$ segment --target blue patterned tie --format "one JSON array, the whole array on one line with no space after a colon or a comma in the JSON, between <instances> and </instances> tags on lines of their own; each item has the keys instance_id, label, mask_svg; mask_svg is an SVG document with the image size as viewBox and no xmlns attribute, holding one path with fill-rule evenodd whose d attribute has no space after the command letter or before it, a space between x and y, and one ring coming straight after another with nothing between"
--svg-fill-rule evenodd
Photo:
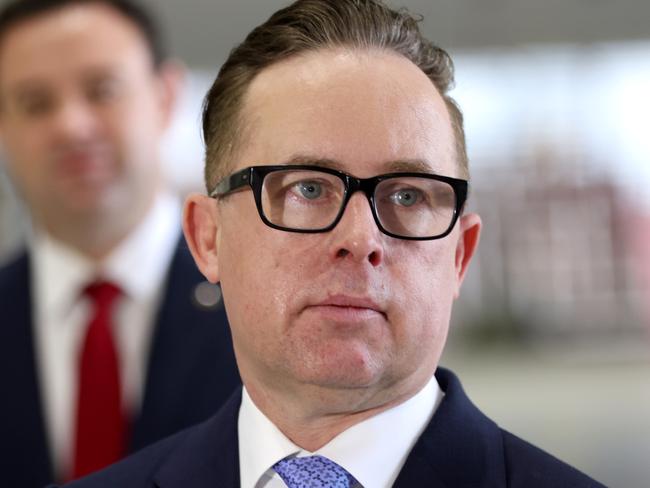
<instances>
[{"instance_id":1,"label":"blue patterned tie","mask_svg":"<svg viewBox=\"0 0 650 488\"><path fill-rule=\"evenodd\" d=\"M314 456L287 458L276 463L273 467L289 488L351 488L356 482L353 476L340 466L327 458L319 455Z\"/></svg>"}]
</instances>

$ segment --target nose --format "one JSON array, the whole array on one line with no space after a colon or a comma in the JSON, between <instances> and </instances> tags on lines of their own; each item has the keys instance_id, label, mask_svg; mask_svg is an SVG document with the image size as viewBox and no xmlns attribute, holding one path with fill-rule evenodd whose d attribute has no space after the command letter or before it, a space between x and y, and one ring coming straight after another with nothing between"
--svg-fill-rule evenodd
<instances>
[{"instance_id":1,"label":"nose","mask_svg":"<svg viewBox=\"0 0 650 488\"><path fill-rule=\"evenodd\" d=\"M350 199L341 219L331 233L330 255L333 261L348 260L360 263L369 262L374 268L383 263L384 255L383 243L384 238L374 220L368 200L362 192L356 192Z\"/></svg>"},{"instance_id":2,"label":"nose","mask_svg":"<svg viewBox=\"0 0 650 488\"><path fill-rule=\"evenodd\" d=\"M83 141L93 136L98 127L98 118L94 108L87 103L81 100L71 99L62 101L53 119L53 123L54 129L60 141L65 142L74 142Z\"/></svg>"}]
</instances>

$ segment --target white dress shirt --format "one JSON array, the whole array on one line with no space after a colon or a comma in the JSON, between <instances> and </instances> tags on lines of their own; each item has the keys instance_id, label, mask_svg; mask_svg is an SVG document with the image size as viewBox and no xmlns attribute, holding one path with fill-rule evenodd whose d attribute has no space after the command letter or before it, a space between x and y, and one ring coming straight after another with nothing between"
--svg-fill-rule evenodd
<instances>
[{"instance_id":1,"label":"white dress shirt","mask_svg":"<svg viewBox=\"0 0 650 488\"><path fill-rule=\"evenodd\" d=\"M30 247L32 263L31 279L35 332L35 348L46 427L55 473L62 475L69 472L72 461L76 412L78 357L92 309L89 299L83 295L84 288L96 279L108 280L119 286L122 291L113 315L114 335L120 362L125 412L136 412L140 404L146 370L150 340L166 274L179 237L180 205L176 198L168 194L161 194L141 224L105 259L98 265L77 252L54 240L46 233L35 230Z\"/></svg>"},{"instance_id":2,"label":"white dress shirt","mask_svg":"<svg viewBox=\"0 0 650 488\"><path fill-rule=\"evenodd\" d=\"M403 403L350 427L315 452L308 452L295 445L257 408L244 387L238 422L238 430L241 488L286 488L285 484L272 468L275 463L288 456L294 455L299 457L317 454L324 456L340 465L359 482L354 487L373 488L383 488L392 486L416 441L427 426L444 395L434 376L425 387L414 396Z\"/></svg>"}]
</instances>

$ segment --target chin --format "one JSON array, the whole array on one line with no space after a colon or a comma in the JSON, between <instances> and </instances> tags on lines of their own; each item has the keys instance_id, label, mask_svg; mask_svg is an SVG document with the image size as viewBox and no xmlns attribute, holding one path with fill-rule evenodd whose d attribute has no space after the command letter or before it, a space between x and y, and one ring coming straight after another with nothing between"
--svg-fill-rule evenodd
<instances>
[{"instance_id":1,"label":"chin","mask_svg":"<svg viewBox=\"0 0 650 488\"><path fill-rule=\"evenodd\" d=\"M323 351L314 355L311 359L304 362L299 366L301 370L299 374L308 383L325 387L342 389L353 389L370 387L378 382L382 376L384 361L370 351L364 348L345 347L337 350L333 353L328 354Z\"/></svg>"}]
</instances>

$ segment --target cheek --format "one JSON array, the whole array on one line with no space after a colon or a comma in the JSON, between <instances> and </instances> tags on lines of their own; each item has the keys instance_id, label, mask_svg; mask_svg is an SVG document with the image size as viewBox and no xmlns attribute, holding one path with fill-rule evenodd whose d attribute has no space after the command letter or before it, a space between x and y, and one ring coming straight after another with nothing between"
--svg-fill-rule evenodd
<instances>
[{"instance_id":1,"label":"cheek","mask_svg":"<svg viewBox=\"0 0 650 488\"><path fill-rule=\"evenodd\" d=\"M102 119L104 129L114 144L122 151L137 152L142 153L157 150L158 139L162 137L163 133L162 114L152 94L140 89L101 108L99 113Z\"/></svg>"},{"instance_id":2,"label":"cheek","mask_svg":"<svg viewBox=\"0 0 650 488\"><path fill-rule=\"evenodd\" d=\"M227 229L229 242L222 242L219 251L219 267L224 300L232 330L233 341L240 365L255 364L259 361L283 363L287 344L286 339L296 314L296 304L309 285L310 278L309 267L303 264L300 250L288 242L293 235L267 228L259 228L254 220L242 219L247 225L241 222L238 228ZM260 218L255 214L255 220Z\"/></svg>"},{"instance_id":3,"label":"cheek","mask_svg":"<svg viewBox=\"0 0 650 488\"><path fill-rule=\"evenodd\" d=\"M331 268L322 245L323 237L317 234L309 235L284 232L270 228L262 223L252 203L247 212L238 214L237 225L223 230L223 235L228 237L228 242L222 242L219 251L219 261L224 298L233 327L239 328L240 337L258 350L265 347L263 341L268 345L292 334L306 299L321 295L323 286L331 281Z\"/></svg>"},{"instance_id":4,"label":"cheek","mask_svg":"<svg viewBox=\"0 0 650 488\"><path fill-rule=\"evenodd\" d=\"M137 115L137 107L127 107L123 101L119 105L106 107L101 115L102 116L105 133L110 139L116 150L127 152L143 152L151 149L151 141L152 123L150 114L142 110L139 122Z\"/></svg>"},{"instance_id":5,"label":"cheek","mask_svg":"<svg viewBox=\"0 0 650 488\"><path fill-rule=\"evenodd\" d=\"M45 131L35 131L28 129L24 133L20 130L4 133L2 155L9 173L21 187L33 185L42 179L44 183L50 179L47 178L48 164L47 165L49 151L46 142Z\"/></svg>"},{"instance_id":6,"label":"cheek","mask_svg":"<svg viewBox=\"0 0 650 488\"><path fill-rule=\"evenodd\" d=\"M20 162L13 164L23 166L30 164L34 157L41 154L41 158L45 155L44 145L48 138L49 131L46 124L25 124L18 122L9 122L8 126L3 128L3 135L2 141L3 147L3 153L7 153L8 164L11 165L13 160L17 160Z\"/></svg>"},{"instance_id":7,"label":"cheek","mask_svg":"<svg viewBox=\"0 0 650 488\"><path fill-rule=\"evenodd\" d=\"M294 292L293 285L295 281L293 276L298 265L292 266L294 252L288 244L284 244L283 234L258 223L259 217L251 212L238 220L240 224L233 226L224 226L223 234L229 238L220 240L218 253L220 276L224 297L230 307L229 311L235 323L258 324L265 322L278 322L286 313L286 309L290 299Z\"/></svg>"},{"instance_id":8,"label":"cheek","mask_svg":"<svg viewBox=\"0 0 650 488\"><path fill-rule=\"evenodd\" d=\"M423 252L418 253L408 252L397 261L402 264L397 269L393 282L402 284L402 290L392 287L396 297L399 301L398 309L403 314L399 321L404 325L399 332L406 335L400 339L405 342L434 341L445 338L454 297L455 283L454 252L451 246L435 246L423 244Z\"/></svg>"}]
</instances>

